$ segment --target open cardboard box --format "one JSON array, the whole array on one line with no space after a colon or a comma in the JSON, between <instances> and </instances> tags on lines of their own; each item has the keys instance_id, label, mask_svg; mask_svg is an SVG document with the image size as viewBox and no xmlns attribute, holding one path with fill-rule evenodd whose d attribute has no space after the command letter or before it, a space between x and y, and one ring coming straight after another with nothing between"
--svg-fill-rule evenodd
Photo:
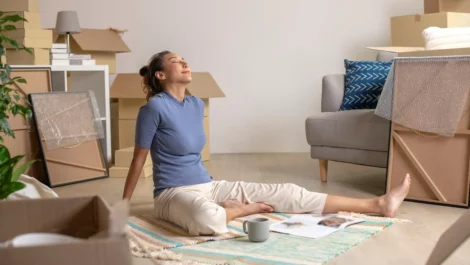
<instances>
[{"instance_id":1,"label":"open cardboard box","mask_svg":"<svg viewBox=\"0 0 470 265\"><path fill-rule=\"evenodd\" d=\"M91 265L102 265L106 264L121 265L131 265L131 257L128 240L124 235L124 230L128 215L128 205L126 201L122 201L111 209L101 197L94 196L92 197L61 198L26 200L0 201L0 263L11 265L25 265L29 264L42 265L80 265L84 264ZM79 242L62 243L47 245L26 246L18 247L11 246L2 247L2 244L20 235L30 233L52 233L70 236L80 239Z\"/></svg>"},{"instance_id":2,"label":"open cardboard box","mask_svg":"<svg viewBox=\"0 0 470 265\"><path fill-rule=\"evenodd\" d=\"M109 65L109 73L116 73L116 57L117 53L126 53L131 51L118 32L110 29L90 29L82 28L80 34L72 34L70 37L70 49L72 54L82 54L91 55L92 59L96 60L96 65ZM66 43L66 36L62 35L56 35L54 32L53 41L55 43Z\"/></svg>"},{"instance_id":3,"label":"open cardboard box","mask_svg":"<svg viewBox=\"0 0 470 265\"><path fill-rule=\"evenodd\" d=\"M135 143L135 129L137 116L141 106L146 105L146 97L142 85L142 77L137 73L118 73L110 89L111 107L112 150L113 154L118 150L126 148L133 147ZM186 87L186 94L196 96L202 99L205 105L204 114L204 130L206 134L206 144L201 153L203 162L210 160L210 133L209 100L213 98L222 98L226 96L213 77L209 72L192 72L192 82Z\"/></svg>"},{"instance_id":4,"label":"open cardboard box","mask_svg":"<svg viewBox=\"0 0 470 265\"><path fill-rule=\"evenodd\" d=\"M453 12L455 12L470 13L470 0L424 0L424 12L427 13Z\"/></svg>"},{"instance_id":5,"label":"open cardboard box","mask_svg":"<svg viewBox=\"0 0 470 265\"><path fill-rule=\"evenodd\" d=\"M391 46L423 47L425 45L423 36L422 34L424 30L430 27L451 28L470 27L470 14L466 13L450 12L446 12L442 13L422 14L398 16L391 17L390 21L391 33Z\"/></svg>"}]
</instances>

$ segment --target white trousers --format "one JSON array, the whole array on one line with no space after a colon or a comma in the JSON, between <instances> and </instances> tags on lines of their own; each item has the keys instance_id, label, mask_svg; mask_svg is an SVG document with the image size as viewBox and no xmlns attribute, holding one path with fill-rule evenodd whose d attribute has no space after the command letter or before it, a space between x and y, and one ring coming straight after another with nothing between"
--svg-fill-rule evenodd
<instances>
[{"instance_id":1,"label":"white trousers","mask_svg":"<svg viewBox=\"0 0 470 265\"><path fill-rule=\"evenodd\" d=\"M217 203L229 200L235 200L244 203L262 202L273 207L276 212L289 213L322 213L325 205L327 194L312 192L294 184L272 184L218 181L214 181L210 183L195 185L171 188L165 190L158 195L154 201L154 209L157 218L165 220L175 224L181 227L194 236L203 235L218 235L228 232L226 222L226 211Z\"/></svg>"}]
</instances>

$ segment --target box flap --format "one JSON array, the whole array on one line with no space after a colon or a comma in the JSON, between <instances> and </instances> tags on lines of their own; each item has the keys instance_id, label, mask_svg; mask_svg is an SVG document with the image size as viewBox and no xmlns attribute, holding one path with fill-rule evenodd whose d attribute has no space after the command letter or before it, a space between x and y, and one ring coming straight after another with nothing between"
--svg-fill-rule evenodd
<instances>
[{"instance_id":1,"label":"box flap","mask_svg":"<svg viewBox=\"0 0 470 265\"><path fill-rule=\"evenodd\" d=\"M2 221L0 228L0 242L12 239L14 237L21 234L39 232L58 233L81 238L86 238L96 233L101 229L107 229L107 227L97 222L97 202L103 199L97 196L91 197L60 198L25 200L0 201L0 214ZM100 212L101 217L109 215L109 208L105 207L101 207Z\"/></svg>"},{"instance_id":2,"label":"box flap","mask_svg":"<svg viewBox=\"0 0 470 265\"><path fill-rule=\"evenodd\" d=\"M424 51L424 47L367 47L367 49L375 50L379 51L383 51L395 53L410 52L420 51Z\"/></svg>"},{"instance_id":3,"label":"box flap","mask_svg":"<svg viewBox=\"0 0 470 265\"><path fill-rule=\"evenodd\" d=\"M83 51L88 52L96 51L101 52L117 52L115 53L129 52L131 51L120 35L116 32L112 30L108 29L86 29L82 28L80 33L76 34L72 34L71 37ZM58 36L54 31L54 42L57 42L59 38L63 38L66 36Z\"/></svg>"},{"instance_id":4,"label":"box flap","mask_svg":"<svg viewBox=\"0 0 470 265\"><path fill-rule=\"evenodd\" d=\"M143 88L142 77L137 73L120 73L116 75L116 76L112 85L110 89L110 98L136 98L141 99L146 97Z\"/></svg>"},{"instance_id":5,"label":"box flap","mask_svg":"<svg viewBox=\"0 0 470 265\"><path fill-rule=\"evenodd\" d=\"M116 76L110 90L110 98L145 98L146 96L143 89L142 78L138 73L121 73ZM196 96L200 98L212 98L225 97L225 95L209 72L192 72L192 81L187 88L187 94Z\"/></svg>"},{"instance_id":6,"label":"box flap","mask_svg":"<svg viewBox=\"0 0 470 265\"><path fill-rule=\"evenodd\" d=\"M188 94L196 96L200 98L214 98L225 97L225 95L209 72L196 72L192 74L192 81L187 87L187 92Z\"/></svg>"}]
</instances>

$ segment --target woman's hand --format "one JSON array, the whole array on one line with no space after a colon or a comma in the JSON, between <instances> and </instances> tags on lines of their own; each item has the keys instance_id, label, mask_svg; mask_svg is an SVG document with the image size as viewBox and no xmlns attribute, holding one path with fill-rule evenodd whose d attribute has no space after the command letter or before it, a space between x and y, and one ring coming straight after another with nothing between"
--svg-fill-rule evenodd
<instances>
[{"instance_id":1,"label":"woman's hand","mask_svg":"<svg viewBox=\"0 0 470 265\"><path fill-rule=\"evenodd\" d=\"M146 161L149 150L136 145L134 149L134 154L126 180L123 195L123 199L127 199L130 201L131 198L139 177L141 174L145 161Z\"/></svg>"}]
</instances>

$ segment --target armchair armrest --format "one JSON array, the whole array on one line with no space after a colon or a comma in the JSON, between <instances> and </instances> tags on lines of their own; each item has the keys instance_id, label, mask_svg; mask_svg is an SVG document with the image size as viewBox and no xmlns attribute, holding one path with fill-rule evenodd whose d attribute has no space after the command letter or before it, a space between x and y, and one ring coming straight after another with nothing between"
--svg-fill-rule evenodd
<instances>
[{"instance_id":1,"label":"armchair armrest","mask_svg":"<svg viewBox=\"0 0 470 265\"><path fill-rule=\"evenodd\" d=\"M345 88L345 74L334 74L332 75L327 75L323 77L322 82L322 89L321 112L334 112L338 111L341 105L344 96Z\"/></svg>"}]
</instances>

